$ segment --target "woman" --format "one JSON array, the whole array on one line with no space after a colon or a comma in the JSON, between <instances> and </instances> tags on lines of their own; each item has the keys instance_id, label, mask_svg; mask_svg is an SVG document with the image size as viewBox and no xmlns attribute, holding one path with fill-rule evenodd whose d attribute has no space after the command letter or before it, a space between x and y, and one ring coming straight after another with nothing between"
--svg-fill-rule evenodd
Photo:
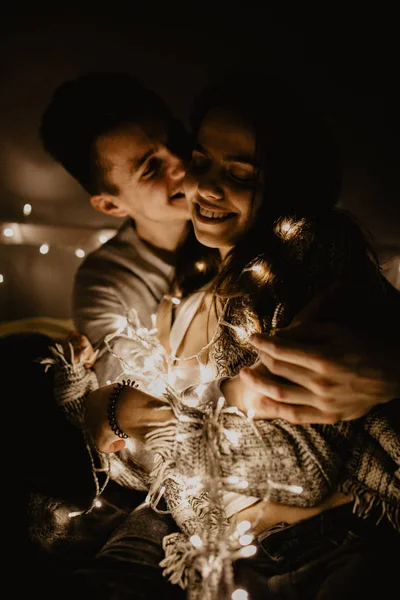
<instances>
[{"instance_id":1,"label":"woman","mask_svg":"<svg viewBox=\"0 0 400 600\"><path fill-rule=\"evenodd\" d=\"M179 387L170 386L162 399L126 384L108 386L89 393L85 400L85 422L97 448L120 465L119 482L134 486L132 474L149 488L149 503L157 510L161 496L182 531L164 537L165 558L162 562L165 575L195 596L195 592L223 598L233 587L229 565L232 558L236 586L241 583L253 597L280 597L285 593L295 598L351 596L368 582L368 570L376 543L385 545L399 527L398 437L391 425L393 402L357 421L327 426L294 426L282 421L251 420L248 409L256 412L261 399L250 395L237 375L241 367L255 363L257 355L248 339L251 332L272 332L287 325L316 293L326 290L338 279L346 285L345 303L326 306L320 318L365 325L369 313L385 303L380 273L358 228L346 214L318 205L322 175L303 148L318 136L311 134L311 122L300 121L292 106L272 91L265 98L261 89L235 85L206 92L194 112L193 126L197 141L185 185L196 238L211 250L203 265L203 287L194 290L190 279L178 268L173 297L183 296L180 304L160 307L159 331L172 371L178 366ZM250 521L252 534L257 540L255 558L243 559L234 544L236 521ZM127 436L147 442L148 460L130 470L123 456ZM206 364L212 368L204 389L189 384L202 382ZM351 584L342 565L344 558L354 571ZM215 249L219 255L218 271L214 277ZM81 401L66 405L80 413Z\"/></svg>"}]
</instances>

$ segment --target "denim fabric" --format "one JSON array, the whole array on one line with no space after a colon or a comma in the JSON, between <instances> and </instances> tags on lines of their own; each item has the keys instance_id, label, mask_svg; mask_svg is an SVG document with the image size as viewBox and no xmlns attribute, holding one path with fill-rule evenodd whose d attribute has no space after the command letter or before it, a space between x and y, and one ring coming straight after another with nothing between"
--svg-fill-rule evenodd
<instances>
[{"instance_id":1,"label":"denim fabric","mask_svg":"<svg viewBox=\"0 0 400 600\"><path fill-rule=\"evenodd\" d=\"M158 598L165 600L181 600L186 594L179 586L170 584L163 576L159 563L164 556L162 541L165 536L179 529L170 515L157 513L145 504L138 507L114 534L100 551L94 561L86 568L78 570L75 576L75 591L81 593L84 598L94 597L98 600L151 600Z\"/></svg>"},{"instance_id":2,"label":"denim fabric","mask_svg":"<svg viewBox=\"0 0 400 600\"><path fill-rule=\"evenodd\" d=\"M271 528L259 535L255 544L258 549L255 557L237 560L234 566L236 586L247 590L251 600L267 599L282 600L353 600L371 598L386 598L393 597L389 593L396 581L395 565L400 565L400 536L387 524L378 525L371 519L365 521L353 516L351 505L344 505L293 525L282 523Z\"/></svg>"},{"instance_id":3,"label":"denim fabric","mask_svg":"<svg viewBox=\"0 0 400 600\"><path fill-rule=\"evenodd\" d=\"M328 511L293 525L281 523L263 532L256 540L257 553L254 557L239 560L234 564L235 586L247 590L250 600L354 600L372 598L384 599L393 597L390 592L396 579L396 564L400 565L399 535L388 525L376 525L374 519L364 521L354 516L350 504ZM85 594L96 593L96 599L120 600L160 598L178 600L187 596L184 591L163 579L158 564L163 555L161 544L164 536L176 530L176 526L169 516L156 513L147 507L136 509L100 552L89 568L80 571L80 590L85 589Z\"/></svg>"}]
</instances>

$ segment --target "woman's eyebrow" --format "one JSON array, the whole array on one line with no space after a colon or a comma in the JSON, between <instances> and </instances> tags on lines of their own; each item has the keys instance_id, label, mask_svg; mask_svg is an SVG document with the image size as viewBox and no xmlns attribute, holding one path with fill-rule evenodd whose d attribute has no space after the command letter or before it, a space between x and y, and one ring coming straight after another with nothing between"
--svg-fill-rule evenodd
<instances>
[{"instance_id":1,"label":"woman's eyebrow","mask_svg":"<svg viewBox=\"0 0 400 600\"><path fill-rule=\"evenodd\" d=\"M231 162L241 163L246 164L252 166L256 166L255 163L254 157L250 155L244 154L241 154L237 155L229 155L225 157L224 156L224 160Z\"/></svg>"},{"instance_id":2,"label":"woman's eyebrow","mask_svg":"<svg viewBox=\"0 0 400 600\"><path fill-rule=\"evenodd\" d=\"M233 162L245 164L254 167L256 166L255 161L253 156L249 154L236 154L232 155L228 155L223 157L225 161L229 162ZM202 153L203 154L208 155L207 151L200 144L196 144L194 150Z\"/></svg>"}]
</instances>

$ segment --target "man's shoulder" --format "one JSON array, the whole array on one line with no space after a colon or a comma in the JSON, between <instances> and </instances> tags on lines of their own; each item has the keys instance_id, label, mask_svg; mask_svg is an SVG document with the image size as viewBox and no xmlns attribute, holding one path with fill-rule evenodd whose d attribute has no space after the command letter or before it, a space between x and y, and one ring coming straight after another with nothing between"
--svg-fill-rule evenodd
<instances>
[{"instance_id":1,"label":"man's shoulder","mask_svg":"<svg viewBox=\"0 0 400 600\"><path fill-rule=\"evenodd\" d=\"M125 221L112 237L88 254L82 262L77 272L92 268L100 268L100 264L111 263L117 266L122 261L128 257L133 265L136 259L139 255L138 247L141 243L134 229L133 224Z\"/></svg>"}]
</instances>

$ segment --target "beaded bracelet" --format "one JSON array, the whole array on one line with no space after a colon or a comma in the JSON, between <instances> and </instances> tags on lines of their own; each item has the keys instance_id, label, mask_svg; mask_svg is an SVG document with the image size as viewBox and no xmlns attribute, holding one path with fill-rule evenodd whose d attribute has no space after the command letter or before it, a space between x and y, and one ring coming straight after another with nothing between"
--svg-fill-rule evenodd
<instances>
[{"instance_id":1,"label":"beaded bracelet","mask_svg":"<svg viewBox=\"0 0 400 600\"><path fill-rule=\"evenodd\" d=\"M127 386L132 387L138 387L135 381L128 380L126 381L118 382L112 393L110 395L107 411L109 425L113 432L120 438L125 439L130 436L121 430L117 423L115 411L116 403L120 394L122 389Z\"/></svg>"}]
</instances>

